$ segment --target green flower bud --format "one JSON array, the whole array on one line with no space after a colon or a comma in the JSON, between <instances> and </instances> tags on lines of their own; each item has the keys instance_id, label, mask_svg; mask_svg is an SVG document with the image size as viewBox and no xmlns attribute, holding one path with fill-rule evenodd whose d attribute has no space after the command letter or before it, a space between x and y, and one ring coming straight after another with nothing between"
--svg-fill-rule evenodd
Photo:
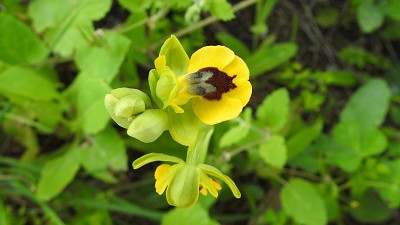
<instances>
[{"instance_id":1,"label":"green flower bud","mask_svg":"<svg viewBox=\"0 0 400 225\"><path fill-rule=\"evenodd\" d=\"M133 117L145 111L145 109L151 107L151 101L149 97L144 93L136 89L122 88L117 88L119 89L112 90L111 93L106 95L104 103L107 110L113 120L119 125L124 128L128 128L132 121Z\"/></svg>"},{"instance_id":2,"label":"green flower bud","mask_svg":"<svg viewBox=\"0 0 400 225\"><path fill-rule=\"evenodd\" d=\"M137 139L143 142L147 143L155 141L164 131L168 129L168 114L164 110L158 109L149 109L134 118L128 128L127 133L128 135Z\"/></svg>"},{"instance_id":3,"label":"green flower bud","mask_svg":"<svg viewBox=\"0 0 400 225\"><path fill-rule=\"evenodd\" d=\"M192 165L185 164L177 170L174 175L168 187L166 195L167 200L169 204L174 206L187 208L193 206L197 201L199 196L200 174L200 169Z\"/></svg>"}]
</instances>

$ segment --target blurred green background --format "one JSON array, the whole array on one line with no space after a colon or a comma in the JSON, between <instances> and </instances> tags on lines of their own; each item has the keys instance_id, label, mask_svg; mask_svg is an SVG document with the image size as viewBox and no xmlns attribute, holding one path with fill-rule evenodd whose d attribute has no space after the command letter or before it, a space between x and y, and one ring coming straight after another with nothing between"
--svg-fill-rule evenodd
<instances>
[{"instance_id":1,"label":"blurred green background","mask_svg":"<svg viewBox=\"0 0 400 225\"><path fill-rule=\"evenodd\" d=\"M81 224L85 225L112 224L215 225L246 224L251 225L400 224L399 208L400 204L400 0L231 0L0 0L0 225L37 224ZM242 199L235 199L225 185L218 199L200 197L198 204L189 210L170 207L164 197L155 193L153 174L157 164L133 171L130 163L147 152L160 152L185 157L186 149L173 141L166 131L155 143L145 144L131 138L111 121L103 105L104 96L112 89L122 87L137 88L149 94L147 77L161 45L172 33L178 37L189 54L206 45L225 45L246 61L250 70L253 94L249 104L238 119L217 125L207 160L235 181L242 193Z\"/></svg>"}]
</instances>

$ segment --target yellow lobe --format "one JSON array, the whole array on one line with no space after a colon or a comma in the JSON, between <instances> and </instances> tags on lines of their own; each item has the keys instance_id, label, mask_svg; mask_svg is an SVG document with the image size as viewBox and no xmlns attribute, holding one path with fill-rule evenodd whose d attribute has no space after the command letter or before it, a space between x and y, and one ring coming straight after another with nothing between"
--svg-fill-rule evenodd
<instances>
[{"instance_id":1,"label":"yellow lobe","mask_svg":"<svg viewBox=\"0 0 400 225\"><path fill-rule=\"evenodd\" d=\"M163 164L159 166L156 169L154 176L156 180L162 179L168 172L171 167L171 166L167 164Z\"/></svg>"},{"instance_id":2,"label":"yellow lobe","mask_svg":"<svg viewBox=\"0 0 400 225\"><path fill-rule=\"evenodd\" d=\"M235 118L241 113L243 107L242 105L242 101L236 98L232 98L225 95L224 94L220 100L208 100L202 97L193 98L192 100L194 113L203 123L210 125L214 125L219 123L225 121Z\"/></svg>"},{"instance_id":3,"label":"yellow lobe","mask_svg":"<svg viewBox=\"0 0 400 225\"><path fill-rule=\"evenodd\" d=\"M236 80L249 80L249 77L250 73L248 68L246 64L240 57L236 56L235 56L233 60L221 70L232 77L232 76L236 75L235 81Z\"/></svg>"},{"instance_id":4,"label":"yellow lobe","mask_svg":"<svg viewBox=\"0 0 400 225\"><path fill-rule=\"evenodd\" d=\"M208 46L201 48L193 53L190 59L187 72L190 73L196 72L202 68L211 67L216 67L221 71L226 66L233 60L234 60L235 56L234 52L228 48L224 46Z\"/></svg>"}]
</instances>

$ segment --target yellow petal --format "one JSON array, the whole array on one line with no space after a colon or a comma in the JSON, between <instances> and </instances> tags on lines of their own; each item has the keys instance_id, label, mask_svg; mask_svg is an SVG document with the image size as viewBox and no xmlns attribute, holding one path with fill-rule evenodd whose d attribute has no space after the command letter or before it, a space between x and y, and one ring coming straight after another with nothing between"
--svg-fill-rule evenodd
<instances>
[{"instance_id":1,"label":"yellow petal","mask_svg":"<svg viewBox=\"0 0 400 225\"><path fill-rule=\"evenodd\" d=\"M223 95L220 101L215 100L211 101L201 97L195 98L192 99L193 106L194 112L199 119L204 123L210 125L214 125L221 122L235 118L241 113L243 107L241 100L228 97L225 95Z\"/></svg>"},{"instance_id":2,"label":"yellow petal","mask_svg":"<svg viewBox=\"0 0 400 225\"><path fill-rule=\"evenodd\" d=\"M202 195L206 196L208 192L207 193L207 189L203 186L201 184L199 190Z\"/></svg>"},{"instance_id":3,"label":"yellow petal","mask_svg":"<svg viewBox=\"0 0 400 225\"><path fill-rule=\"evenodd\" d=\"M249 70L246 64L240 57L236 56L235 57L227 66L226 66L221 70L231 77L235 75L238 76L234 79L237 80L249 80Z\"/></svg>"},{"instance_id":4,"label":"yellow petal","mask_svg":"<svg viewBox=\"0 0 400 225\"><path fill-rule=\"evenodd\" d=\"M216 181L215 180L210 178L215 189L220 190L222 189L221 185Z\"/></svg>"},{"instance_id":5,"label":"yellow petal","mask_svg":"<svg viewBox=\"0 0 400 225\"><path fill-rule=\"evenodd\" d=\"M168 172L171 167L171 166L167 164L163 164L159 166L156 169L154 176L156 180L162 179Z\"/></svg>"},{"instance_id":6,"label":"yellow petal","mask_svg":"<svg viewBox=\"0 0 400 225\"><path fill-rule=\"evenodd\" d=\"M236 81L236 77L233 81L233 82L237 87L224 94L225 95L228 97L238 99L241 101L243 107L249 102L252 92L252 86L250 82L246 80L242 80Z\"/></svg>"},{"instance_id":7,"label":"yellow petal","mask_svg":"<svg viewBox=\"0 0 400 225\"><path fill-rule=\"evenodd\" d=\"M234 52L228 48L223 46L207 46L198 50L191 56L188 68L188 73L192 73L206 67L215 67L219 69L220 71L232 61L235 57Z\"/></svg>"}]
</instances>

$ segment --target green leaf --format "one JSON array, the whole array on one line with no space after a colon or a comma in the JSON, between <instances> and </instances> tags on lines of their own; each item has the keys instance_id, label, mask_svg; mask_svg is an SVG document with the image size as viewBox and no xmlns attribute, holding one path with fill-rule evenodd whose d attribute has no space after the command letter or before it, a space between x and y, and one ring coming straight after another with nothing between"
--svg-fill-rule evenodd
<instances>
[{"instance_id":1,"label":"green leaf","mask_svg":"<svg viewBox=\"0 0 400 225\"><path fill-rule=\"evenodd\" d=\"M360 155L364 157L378 154L385 150L388 144L386 136L379 130L375 128L364 129L357 124L353 123L340 123L334 128L333 135L335 140L358 151Z\"/></svg>"},{"instance_id":2,"label":"green leaf","mask_svg":"<svg viewBox=\"0 0 400 225\"><path fill-rule=\"evenodd\" d=\"M77 109L77 116L74 129L81 129L87 134L93 134L97 133L106 127L107 123L110 118L105 108L104 103L104 98L108 92L109 93L111 89L107 83L102 78L96 77L90 77L88 74L80 73L71 86L67 90L65 93L70 100L71 104L76 105Z\"/></svg>"},{"instance_id":3,"label":"green leaf","mask_svg":"<svg viewBox=\"0 0 400 225\"><path fill-rule=\"evenodd\" d=\"M196 204L196 205L190 208L176 208L172 210L165 214L163 218L162 217L161 225L185 225L189 224L204 225L218 225L219 223L211 219L208 214L207 210L204 209L200 204Z\"/></svg>"},{"instance_id":4,"label":"green leaf","mask_svg":"<svg viewBox=\"0 0 400 225\"><path fill-rule=\"evenodd\" d=\"M350 209L350 211L351 215L361 222L366 223L382 223L388 219L390 218L391 213L386 204L380 199L372 192L367 192L367 193L360 197L355 199L358 203L356 207Z\"/></svg>"},{"instance_id":5,"label":"green leaf","mask_svg":"<svg viewBox=\"0 0 400 225\"><path fill-rule=\"evenodd\" d=\"M46 48L41 42L37 36L25 25L21 22L16 19L12 16L0 12L0 28L1 32L0 41L0 60L12 64L31 64L40 62L47 58L48 52Z\"/></svg>"},{"instance_id":6,"label":"green leaf","mask_svg":"<svg viewBox=\"0 0 400 225\"><path fill-rule=\"evenodd\" d=\"M397 172L400 171L400 159L399 161L398 159L393 161L385 162L384 167L388 167L390 171L384 172L380 172L378 180L382 185L383 183L382 187L377 188L377 190L384 200L388 202L390 207L393 208L398 208L400 205L400 173Z\"/></svg>"},{"instance_id":7,"label":"green leaf","mask_svg":"<svg viewBox=\"0 0 400 225\"><path fill-rule=\"evenodd\" d=\"M15 97L13 96L21 97L33 100L41 101L48 101L60 97L56 89L55 85L48 80L43 77L35 71L31 69L15 66L14 67L10 67L1 74L0 75L0 93L1 93L9 97Z\"/></svg>"},{"instance_id":8,"label":"green leaf","mask_svg":"<svg viewBox=\"0 0 400 225\"><path fill-rule=\"evenodd\" d=\"M187 54L178 39L173 35L171 35L171 37L165 41L162 47L161 48L159 55L164 55L166 58L166 65L174 72L176 76L182 75L187 73L187 69L189 62L189 58Z\"/></svg>"},{"instance_id":9,"label":"green leaf","mask_svg":"<svg viewBox=\"0 0 400 225\"><path fill-rule=\"evenodd\" d=\"M80 71L91 76L104 78L107 82L111 82L116 76L128 50L130 42L127 38L122 35L114 33L106 33L103 38L104 42L102 46L88 46L77 49L75 60Z\"/></svg>"},{"instance_id":10,"label":"green leaf","mask_svg":"<svg viewBox=\"0 0 400 225\"><path fill-rule=\"evenodd\" d=\"M226 21L234 18L235 16L232 7L228 2L227 0L212 0L214 1L209 1L209 10L212 15L222 20Z\"/></svg>"},{"instance_id":11,"label":"green leaf","mask_svg":"<svg viewBox=\"0 0 400 225\"><path fill-rule=\"evenodd\" d=\"M248 134L250 130L250 128L248 125L244 124L240 124L237 126L232 127L225 132L222 136L219 142L219 146L222 148L228 147L233 145L239 142L245 138Z\"/></svg>"},{"instance_id":12,"label":"green leaf","mask_svg":"<svg viewBox=\"0 0 400 225\"><path fill-rule=\"evenodd\" d=\"M219 42L231 49L236 55L242 57L242 58L246 58L250 55L250 51L247 46L234 36L229 34L230 33L218 33L216 36Z\"/></svg>"},{"instance_id":13,"label":"green leaf","mask_svg":"<svg viewBox=\"0 0 400 225\"><path fill-rule=\"evenodd\" d=\"M83 166L87 172L100 179L107 182L115 182L116 180L112 174L112 172L121 171L125 171L127 168L127 156L124 144L122 139L118 133L112 128L108 126L108 128L97 134L91 139L91 146L86 149L82 149L83 152L82 157L82 162Z\"/></svg>"},{"instance_id":14,"label":"green leaf","mask_svg":"<svg viewBox=\"0 0 400 225\"><path fill-rule=\"evenodd\" d=\"M83 0L79 1L61 0L57 1L49 0L34 0L29 7L29 12L32 18L35 29L39 32L44 32L45 39L54 51L64 56L71 56L74 50L80 47L85 46L88 42L95 41L92 22L103 18L110 8L112 1L110 0Z\"/></svg>"},{"instance_id":15,"label":"green leaf","mask_svg":"<svg viewBox=\"0 0 400 225\"><path fill-rule=\"evenodd\" d=\"M250 73L253 78L269 71L281 65L286 62L296 54L298 48L296 43L283 43L277 44L270 46L266 46L258 50L249 57L245 59L250 70Z\"/></svg>"},{"instance_id":16,"label":"green leaf","mask_svg":"<svg viewBox=\"0 0 400 225\"><path fill-rule=\"evenodd\" d=\"M281 192L280 197L284 211L290 216L298 223L308 225L323 225L327 224L327 214L324 202L322 198L310 183L304 180L300 179L292 179L289 183L284 186Z\"/></svg>"},{"instance_id":17,"label":"green leaf","mask_svg":"<svg viewBox=\"0 0 400 225\"><path fill-rule=\"evenodd\" d=\"M277 131L281 129L285 124L288 118L290 98L289 100L289 94L287 90L283 88L281 88L268 95L257 109L256 116L261 125L266 126L273 131Z\"/></svg>"},{"instance_id":18,"label":"green leaf","mask_svg":"<svg viewBox=\"0 0 400 225\"><path fill-rule=\"evenodd\" d=\"M318 121L309 127L306 127L301 129L291 136L289 138L287 141L288 156L288 160L296 156L306 149L311 143L314 139L318 137L322 130L322 122Z\"/></svg>"},{"instance_id":19,"label":"green leaf","mask_svg":"<svg viewBox=\"0 0 400 225\"><path fill-rule=\"evenodd\" d=\"M317 11L317 16L316 14L315 19L318 24L319 25L324 28L328 28L333 26L337 24L340 15L337 9L333 8L324 8L326 9L321 9Z\"/></svg>"},{"instance_id":20,"label":"green leaf","mask_svg":"<svg viewBox=\"0 0 400 225\"><path fill-rule=\"evenodd\" d=\"M143 1L141 0L118 0L119 4L124 8L128 10L133 14L138 13L140 13L149 8L154 1L152 0Z\"/></svg>"},{"instance_id":21,"label":"green leaf","mask_svg":"<svg viewBox=\"0 0 400 225\"><path fill-rule=\"evenodd\" d=\"M380 79L371 79L365 84L355 92L344 108L340 114L340 122L356 122L362 127L368 128L369 127L376 127L381 125L385 118L387 113L390 99L391 93L390 89L385 81Z\"/></svg>"},{"instance_id":22,"label":"green leaf","mask_svg":"<svg viewBox=\"0 0 400 225\"><path fill-rule=\"evenodd\" d=\"M268 141L261 144L260 144L259 148L259 152L260 156L264 161L265 163L273 166L279 168L283 168L286 162L287 158L287 151L285 143L285 139L281 136L277 135L272 135Z\"/></svg>"},{"instance_id":23,"label":"green leaf","mask_svg":"<svg viewBox=\"0 0 400 225\"><path fill-rule=\"evenodd\" d=\"M384 16L380 8L376 6L370 1L364 1L358 6L357 11L357 21L363 33L370 33L378 29L382 24L384 20Z\"/></svg>"},{"instance_id":24,"label":"green leaf","mask_svg":"<svg viewBox=\"0 0 400 225\"><path fill-rule=\"evenodd\" d=\"M46 162L42 169L41 176L39 180L37 188L36 193L37 198L42 200L47 201L53 198L62 192L63 189L72 181L79 169L81 164L81 160L79 152L77 148L76 144L71 144L70 146L66 147L65 152L61 155Z\"/></svg>"}]
</instances>

